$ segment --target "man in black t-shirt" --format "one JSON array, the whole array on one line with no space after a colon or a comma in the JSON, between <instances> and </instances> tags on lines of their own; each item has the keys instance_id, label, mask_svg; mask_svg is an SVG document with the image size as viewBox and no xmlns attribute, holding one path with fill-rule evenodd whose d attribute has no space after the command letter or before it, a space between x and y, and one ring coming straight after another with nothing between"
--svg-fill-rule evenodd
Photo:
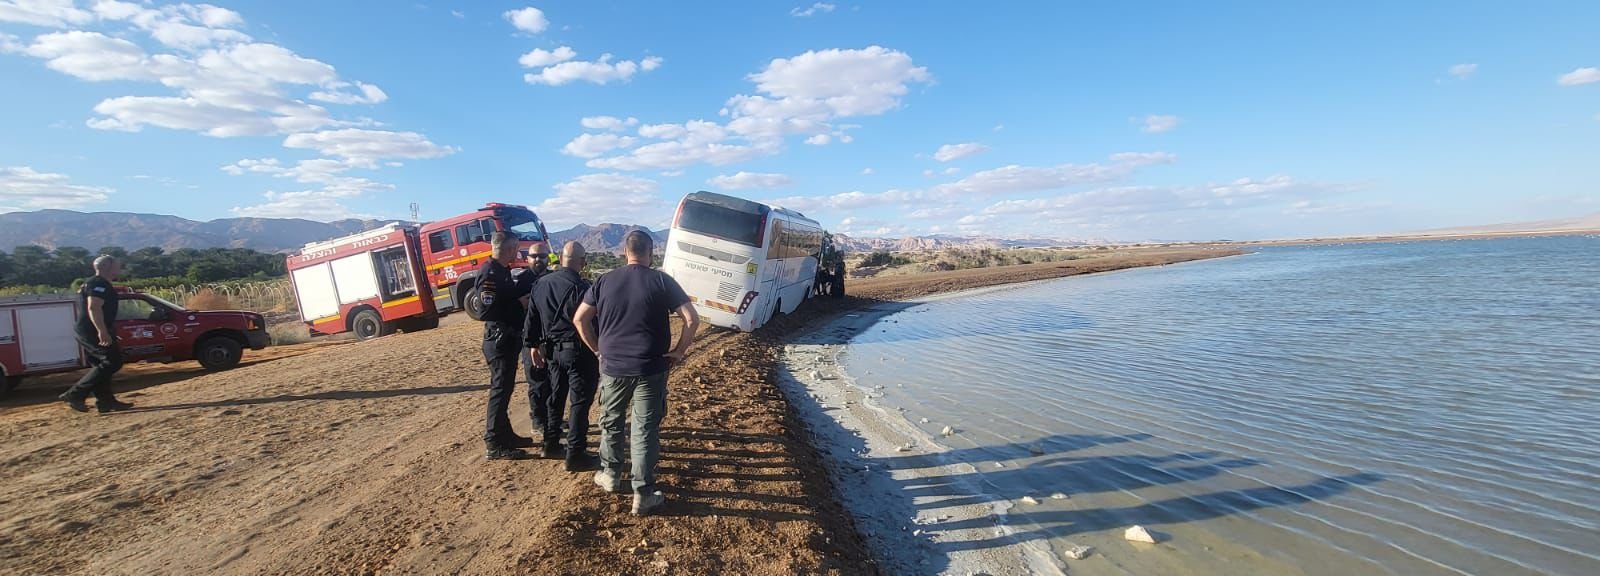
<instances>
[{"instance_id":1,"label":"man in black t-shirt","mask_svg":"<svg viewBox=\"0 0 1600 576\"><path fill-rule=\"evenodd\" d=\"M118 294L111 283L121 272L120 262L108 255L97 258L93 263L95 275L85 280L79 291L79 307L82 312L75 327L75 335L91 369L74 385L59 397L74 411L87 412L86 397L92 392L96 399L96 410L102 414L131 408L133 404L117 401L111 389L112 376L122 368L122 356L115 330L118 308Z\"/></svg>"},{"instance_id":2,"label":"man in black t-shirt","mask_svg":"<svg viewBox=\"0 0 1600 576\"><path fill-rule=\"evenodd\" d=\"M666 503L655 482L655 467L660 455L660 427L666 411L668 370L683 359L699 328L699 316L684 291L671 276L650 268L654 242L644 231L634 230L624 237L624 251L629 265L600 276L586 293L573 321L584 344L598 353L601 364L600 400L603 412L601 419L601 470L595 474L595 483L610 492L623 492L622 471L624 443L630 434L625 428L631 406L633 514L646 515ZM678 310L685 324L676 347L671 346L669 313Z\"/></svg>"}]
</instances>

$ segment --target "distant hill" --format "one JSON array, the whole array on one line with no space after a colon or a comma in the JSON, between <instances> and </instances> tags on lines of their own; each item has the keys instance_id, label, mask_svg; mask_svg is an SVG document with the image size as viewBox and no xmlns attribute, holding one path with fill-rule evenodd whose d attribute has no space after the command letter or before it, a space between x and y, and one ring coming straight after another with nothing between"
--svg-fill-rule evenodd
<instances>
[{"instance_id":1,"label":"distant hill","mask_svg":"<svg viewBox=\"0 0 1600 576\"><path fill-rule=\"evenodd\" d=\"M1600 213L1590 215L1572 218L1476 226L1428 230L1402 234L1399 236L1468 235L1487 234L1506 234L1577 231L1593 231L1600 230Z\"/></svg>"},{"instance_id":2,"label":"distant hill","mask_svg":"<svg viewBox=\"0 0 1600 576\"><path fill-rule=\"evenodd\" d=\"M131 250L154 246L170 251L185 248L199 249L217 247L245 248L273 252L296 249L309 242L333 238L381 226L390 221L349 219L326 223L300 219L256 218L230 218L201 222L174 216L115 212L88 213L64 210L0 213L0 250L12 251L18 246L37 245L49 248L76 246L94 251L107 246L118 246Z\"/></svg>"},{"instance_id":3,"label":"distant hill","mask_svg":"<svg viewBox=\"0 0 1600 576\"><path fill-rule=\"evenodd\" d=\"M1016 247L1035 247L1072 246L1107 243L1103 240L1095 240L1028 238L1013 239L990 237L971 237L947 235L911 236L899 238L856 238L841 234L836 236L838 242L848 252L901 251L905 252L957 248L981 248L1002 249Z\"/></svg>"},{"instance_id":4,"label":"distant hill","mask_svg":"<svg viewBox=\"0 0 1600 576\"><path fill-rule=\"evenodd\" d=\"M550 232L553 250L559 250L567 241L576 240L589 251L621 253L623 237L632 230L642 230L650 233L656 244L658 250L664 249L668 231L651 231L645 226L604 223L594 226L580 224L566 230Z\"/></svg>"}]
</instances>

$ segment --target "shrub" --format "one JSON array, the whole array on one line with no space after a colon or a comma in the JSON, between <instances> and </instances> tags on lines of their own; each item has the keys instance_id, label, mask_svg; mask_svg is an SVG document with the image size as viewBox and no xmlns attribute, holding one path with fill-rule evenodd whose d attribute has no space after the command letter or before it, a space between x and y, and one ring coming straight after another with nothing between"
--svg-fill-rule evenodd
<instances>
[{"instance_id":1,"label":"shrub","mask_svg":"<svg viewBox=\"0 0 1600 576\"><path fill-rule=\"evenodd\" d=\"M204 288L189 298L185 303L185 307L191 310L203 311L208 310L228 310L233 308L229 299L225 296L218 294L209 288Z\"/></svg>"}]
</instances>

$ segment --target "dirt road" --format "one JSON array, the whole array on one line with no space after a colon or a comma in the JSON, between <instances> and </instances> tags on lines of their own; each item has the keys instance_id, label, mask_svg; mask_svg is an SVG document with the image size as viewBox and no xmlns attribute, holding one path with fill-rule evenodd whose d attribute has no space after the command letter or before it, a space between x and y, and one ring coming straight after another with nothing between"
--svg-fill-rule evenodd
<instances>
[{"instance_id":1,"label":"dirt road","mask_svg":"<svg viewBox=\"0 0 1600 576\"><path fill-rule=\"evenodd\" d=\"M456 573L707 574L876 573L847 516L836 504L818 461L769 376L783 336L871 299L895 299L941 291L1226 255L1215 250L1137 252L1069 262L855 282L849 300L820 302L756 335L709 332L673 376L660 477L671 502L663 516L639 519L627 515L628 499L602 493L585 474L566 474L557 461L487 462L480 441L486 376L475 323L461 322L432 331L345 345L291 347L229 372L176 379L168 369L118 382L138 410L105 416L79 415L50 402L4 408L0 421L0 574L299 574ZM520 390L512 411L518 432L529 434L528 412ZM49 385L30 384L31 398L50 394Z\"/></svg>"}]
</instances>

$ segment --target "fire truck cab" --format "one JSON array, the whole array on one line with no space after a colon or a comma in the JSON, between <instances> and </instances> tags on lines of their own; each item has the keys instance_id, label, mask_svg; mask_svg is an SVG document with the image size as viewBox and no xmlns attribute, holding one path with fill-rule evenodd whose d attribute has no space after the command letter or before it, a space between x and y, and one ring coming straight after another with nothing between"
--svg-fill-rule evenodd
<instances>
[{"instance_id":1,"label":"fire truck cab","mask_svg":"<svg viewBox=\"0 0 1600 576\"><path fill-rule=\"evenodd\" d=\"M323 335L352 332L363 341L400 330L409 332L437 328L440 317L464 309L476 320L481 304L477 288L480 268L490 260L490 234L503 230L517 235L521 249L513 268L519 270L527 266L527 256L537 244L547 242L545 227L527 207L492 203L477 211L417 227L398 223L336 239L309 244L286 259L301 314L313 334Z\"/></svg>"},{"instance_id":2,"label":"fire truck cab","mask_svg":"<svg viewBox=\"0 0 1600 576\"><path fill-rule=\"evenodd\" d=\"M518 235L520 250L512 269L519 270L527 267L527 256L537 244L549 242L545 227L534 212L524 206L490 203L478 211L423 225L420 230L422 259L426 265L427 286L431 289L434 307L442 313L464 310L476 321L481 305L477 288L479 271L491 258L490 236L497 231L505 231Z\"/></svg>"}]
</instances>

